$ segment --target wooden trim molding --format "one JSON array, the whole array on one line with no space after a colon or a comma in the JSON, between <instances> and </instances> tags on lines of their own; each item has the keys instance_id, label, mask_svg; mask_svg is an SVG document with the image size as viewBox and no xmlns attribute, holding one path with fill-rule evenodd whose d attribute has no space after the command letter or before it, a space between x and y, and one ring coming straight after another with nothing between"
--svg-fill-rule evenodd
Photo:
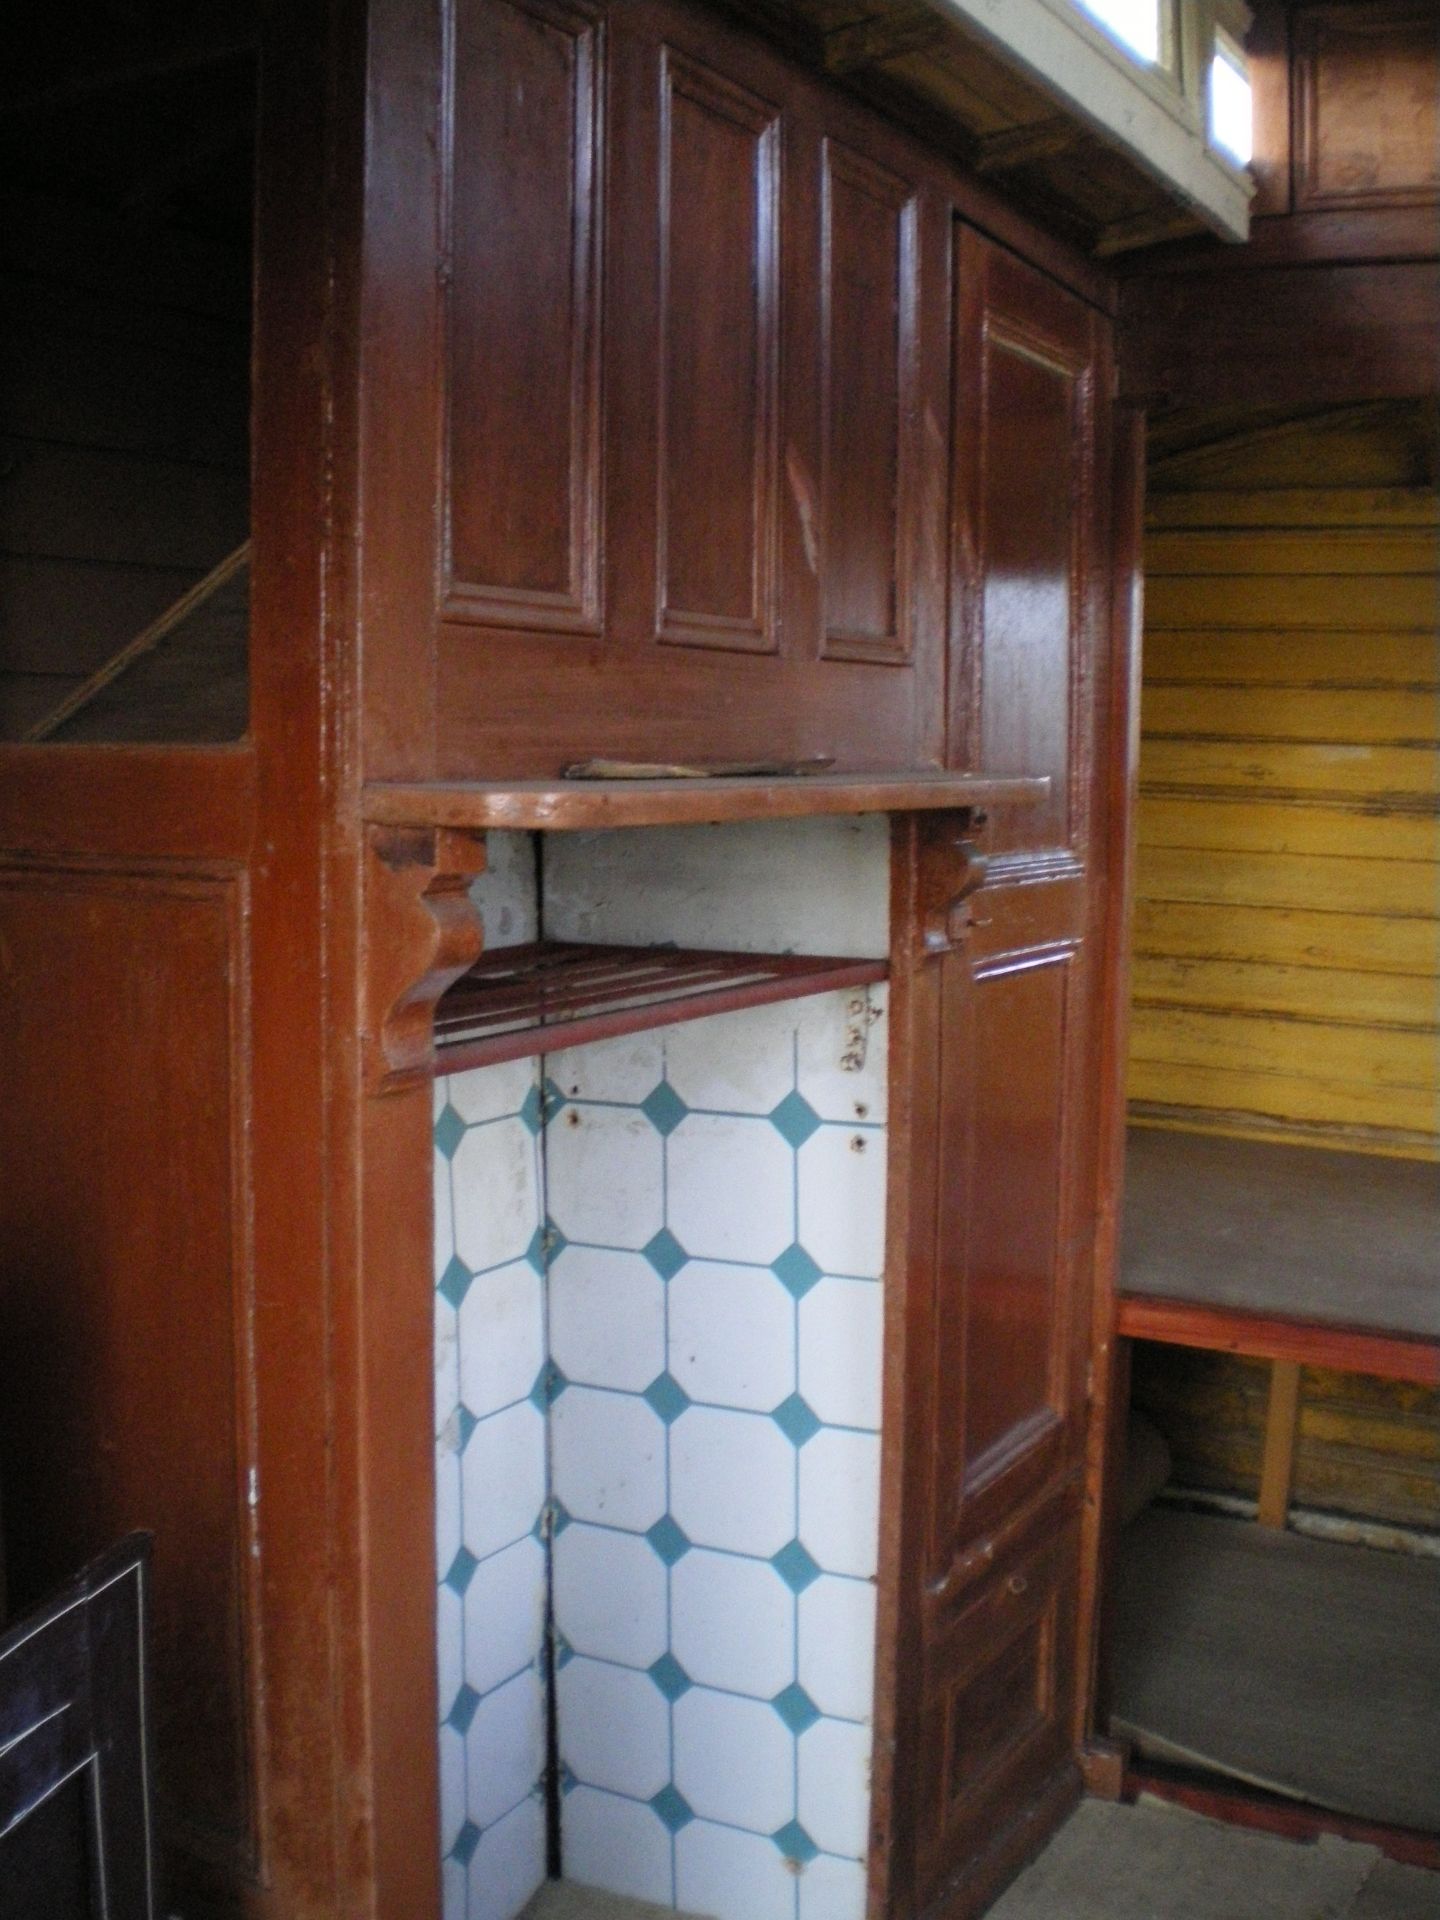
<instances>
[{"instance_id":1,"label":"wooden trim molding","mask_svg":"<svg viewBox=\"0 0 1440 1920\"><path fill-rule=\"evenodd\" d=\"M441 827L369 826L365 844L366 933L362 962L365 1080L368 1093L395 1092L432 1078L435 1067L433 1016L438 999L479 957L483 943L483 925L469 893L470 882L485 868L484 834Z\"/></svg>"}]
</instances>

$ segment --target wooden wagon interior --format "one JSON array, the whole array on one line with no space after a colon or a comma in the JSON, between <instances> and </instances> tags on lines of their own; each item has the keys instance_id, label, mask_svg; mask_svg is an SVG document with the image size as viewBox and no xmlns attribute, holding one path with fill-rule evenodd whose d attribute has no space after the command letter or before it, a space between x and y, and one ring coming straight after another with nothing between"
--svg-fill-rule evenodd
<instances>
[{"instance_id":1,"label":"wooden wagon interior","mask_svg":"<svg viewBox=\"0 0 1440 1920\"><path fill-rule=\"evenodd\" d=\"M0 433L0 1207L0 1627L135 1527L153 1531L154 1757L163 1911L192 1920L513 1920L556 1878L717 1920L964 1920L984 1912L1082 1797L1152 1794L1274 1832L1348 1834L1440 1872L1440 1030L1436 55L1428 7L1388 1L1155 7L1156 51L1141 61L1071 0L1025 0L1001 35L982 1L384 0L206 9L95 0L80 60L59 18L37 35L0 110ZM1254 85L1256 149L1248 172L1211 139L1211 57Z\"/></svg>"}]
</instances>

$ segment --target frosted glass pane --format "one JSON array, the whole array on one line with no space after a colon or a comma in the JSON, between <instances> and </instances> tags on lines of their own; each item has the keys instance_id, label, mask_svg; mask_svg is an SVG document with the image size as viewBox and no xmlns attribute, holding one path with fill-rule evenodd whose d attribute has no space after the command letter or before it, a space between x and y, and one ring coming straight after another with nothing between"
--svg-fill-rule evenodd
<instances>
[{"instance_id":1,"label":"frosted glass pane","mask_svg":"<svg viewBox=\"0 0 1440 1920\"><path fill-rule=\"evenodd\" d=\"M1159 62L1161 47L1161 21L1159 0L1079 0L1079 4L1113 34L1125 48L1147 62Z\"/></svg>"},{"instance_id":2,"label":"frosted glass pane","mask_svg":"<svg viewBox=\"0 0 1440 1920\"><path fill-rule=\"evenodd\" d=\"M1253 151L1252 89L1248 76L1220 51L1212 59L1210 82L1210 132L1212 143L1241 165L1249 164Z\"/></svg>"}]
</instances>

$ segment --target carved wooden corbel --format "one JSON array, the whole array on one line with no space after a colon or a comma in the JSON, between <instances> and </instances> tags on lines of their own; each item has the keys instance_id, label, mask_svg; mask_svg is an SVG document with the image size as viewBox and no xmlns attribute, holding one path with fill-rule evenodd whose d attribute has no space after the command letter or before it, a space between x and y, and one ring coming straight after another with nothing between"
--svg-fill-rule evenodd
<instances>
[{"instance_id":1,"label":"carved wooden corbel","mask_svg":"<svg viewBox=\"0 0 1440 1920\"><path fill-rule=\"evenodd\" d=\"M970 833L984 826L986 815L976 810L939 818L928 827L920 868L922 946L926 954L939 957L957 950L972 925L969 898L985 884L988 860Z\"/></svg>"},{"instance_id":2,"label":"carved wooden corbel","mask_svg":"<svg viewBox=\"0 0 1440 1920\"><path fill-rule=\"evenodd\" d=\"M364 1050L366 1091L376 1094L395 1092L432 1078L435 1068L433 1017L438 998L480 957L484 929L468 889L485 865L485 835L481 832L425 827L395 827L371 824L366 830L366 869Z\"/></svg>"}]
</instances>

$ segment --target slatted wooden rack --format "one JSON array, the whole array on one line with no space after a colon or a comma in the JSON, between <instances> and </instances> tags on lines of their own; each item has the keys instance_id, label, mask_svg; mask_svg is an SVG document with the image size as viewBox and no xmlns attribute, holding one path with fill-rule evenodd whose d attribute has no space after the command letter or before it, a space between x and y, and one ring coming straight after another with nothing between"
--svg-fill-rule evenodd
<instances>
[{"instance_id":1,"label":"slatted wooden rack","mask_svg":"<svg viewBox=\"0 0 1440 1920\"><path fill-rule=\"evenodd\" d=\"M887 977L885 959L758 954L693 949L541 942L486 953L441 999L435 1016L437 1064L443 1073L497 1063L725 1012L836 990L869 986Z\"/></svg>"}]
</instances>

